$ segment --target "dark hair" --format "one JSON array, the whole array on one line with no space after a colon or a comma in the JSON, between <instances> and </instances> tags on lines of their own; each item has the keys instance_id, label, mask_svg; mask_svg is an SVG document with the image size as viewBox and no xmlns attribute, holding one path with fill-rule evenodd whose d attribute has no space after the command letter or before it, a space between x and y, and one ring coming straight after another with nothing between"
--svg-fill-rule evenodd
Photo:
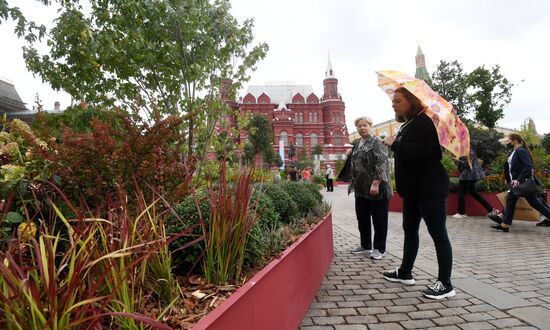
<instances>
[{"instance_id":1,"label":"dark hair","mask_svg":"<svg viewBox=\"0 0 550 330\"><path fill-rule=\"evenodd\" d=\"M507 135L510 140L515 140L519 142L523 148L527 150L531 159L531 161L533 161L533 157L529 147L525 140L524 140L520 134L516 133L510 133Z\"/></svg>"},{"instance_id":2,"label":"dark hair","mask_svg":"<svg viewBox=\"0 0 550 330\"><path fill-rule=\"evenodd\" d=\"M424 106L421 100L419 99L413 94L410 91L403 87L399 87L393 92L395 93L399 93L411 104L411 108L406 116L406 117L410 118L417 114L424 109ZM400 122L404 122L407 118L400 116L396 115L396 121Z\"/></svg>"}]
</instances>

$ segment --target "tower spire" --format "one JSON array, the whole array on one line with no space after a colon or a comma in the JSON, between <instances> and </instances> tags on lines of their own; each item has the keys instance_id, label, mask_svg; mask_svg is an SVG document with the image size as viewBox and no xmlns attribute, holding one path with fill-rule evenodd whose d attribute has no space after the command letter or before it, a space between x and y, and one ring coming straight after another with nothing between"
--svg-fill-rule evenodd
<instances>
[{"instance_id":1,"label":"tower spire","mask_svg":"<svg viewBox=\"0 0 550 330\"><path fill-rule=\"evenodd\" d=\"M335 78L333 69L332 68L330 57L330 51L328 54L328 59L327 68L325 72L325 79L328 78Z\"/></svg>"},{"instance_id":2,"label":"tower spire","mask_svg":"<svg viewBox=\"0 0 550 330\"><path fill-rule=\"evenodd\" d=\"M428 83L430 83L430 77L426 67L425 61L425 57L420 47L420 45L418 45L416 56L415 58L416 62L416 67L415 78L421 79Z\"/></svg>"}]
</instances>

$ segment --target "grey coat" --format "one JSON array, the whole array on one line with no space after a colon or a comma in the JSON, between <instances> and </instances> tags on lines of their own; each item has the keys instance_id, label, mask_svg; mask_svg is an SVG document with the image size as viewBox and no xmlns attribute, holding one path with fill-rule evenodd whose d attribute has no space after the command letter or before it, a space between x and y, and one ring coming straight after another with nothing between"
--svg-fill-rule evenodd
<instances>
[{"instance_id":1,"label":"grey coat","mask_svg":"<svg viewBox=\"0 0 550 330\"><path fill-rule=\"evenodd\" d=\"M355 190L355 196L373 200L388 199L393 196L393 190L390 175L390 168L387 149L379 138L375 136L369 136L365 143L361 145L359 139L356 144L351 155L351 178L348 190L348 194ZM373 181L379 179L381 180L379 187L379 195L370 195L370 188Z\"/></svg>"},{"instance_id":2,"label":"grey coat","mask_svg":"<svg viewBox=\"0 0 550 330\"><path fill-rule=\"evenodd\" d=\"M472 167L470 168L466 157L461 157L458 162L459 180L477 181L485 178L486 177L482 167L479 163L477 157L473 151L470 151L470 156Z\"/></svg>"}]
</instances>

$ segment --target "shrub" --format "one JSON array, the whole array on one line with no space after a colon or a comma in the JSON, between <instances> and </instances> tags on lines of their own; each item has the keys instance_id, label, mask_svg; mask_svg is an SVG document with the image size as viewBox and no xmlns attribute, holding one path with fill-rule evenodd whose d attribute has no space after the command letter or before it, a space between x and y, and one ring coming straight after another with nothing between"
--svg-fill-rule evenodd
<instances>
[{"instance_id":1,"label":"shrub","mask_svg":"<svg viewBox=\"0 0 550 330\"><path fill-rule=\"evenodd\" d=\"M323 197L319 190L319 186L315 184L307 182L305 182L301 183L305 186L318 203L321 203L323 199Z\"/></svg>"},{"instance_id":2,"label":"shrub","mask_svg":"<svg viewBox=\"0 0 550 330\"><path fill-rule=\"evenodd\" d=\"M200 216L197 207L196 200L199 206L203 221L208 221L210 212L210 204L207 193L201 190L192 195L188 195L179 203L173 207L173 211L176 215L172 214L167 217L166 222L166 229L168 234L173 234L178 233L192 226L200 223ZM201 260L205 243L199 242L181 250L181 248L203 238L202 228L198 225L187 235L181 237L171 243L169 247L172 252L173 264L177 273L193 271L195 265Z\"/></svg>"},{"instance_id":3,"label":"shrub","mask_svg":"<svg viewBox=\"0 0 550 330\"><path fill-rule=\"evenodd\" d=\"M280 216L280 220L284 223L290 223L293 219L297 217L299 213L298 206L295 200L283 189L283 184L287 182L285 180L279 184L275 183L269 183L264 185L264 192L271 200L277 211Z\"/></svg>"},{"instance_id":4,"label":"shrub","mask_svg":"<svg viewBox=\"0 0 550 330\"><path fill-rule=\"evenodd\" d=\"M500 173L502 174L489 175L484 179L480 181L479 185L483 185L486 187L485 191L490 192L500 192L508 190L509 188L505 180L504 175L504 174Z\"/></svg>"},{"instance_id":5,"label":"shrub","mask_svg":"<svg viewBox=\"0 0 550 330\"><path fill-rule=\"evenodd\" d=\"M270 197L259 190L261 185L257 184L251 199L251 208L252 212L248 216L253 217L258 212L258 217L248 235L245 250L244 265L251 267L262 264L265 257L268 252L273 251L273 246L278 246L281 242L271 242L270 239L277 239L277 237L270 237L270 233L278 232L282 226L282 222L280 220L280 216L275 207Z\"/></svg>"},{"instance_id":6,"label":"shrub","mask_svg":"<svg viewBox=\"0 0 550 330\"><path fill-rule=\"evenodd\" d=\"M446 151L443 153L441 161L445 169L450 176L453 176L453 173L456 173L457 167L453 159L453 155L450 152Z\"/></svg>"},{"instance_id":7,"label":"shrub","mask_svg":"<svg viewBox=\"0 0 550 330\"><path fill-rule=\"evenodd\" d=\"M151 192L151 187L171 202L186 194L195 169L196 161L195 157L182 157L181 151L185 143L185 138L180 131L183 119L173 116L169 116L150 125L133 116L129 115L120 109L104 111L101 116L92 118L89 129L83 129L84 132L74 131L69 127L62 127L62 135L57 141L47 140L51 152L41 154L45 159L58 165L60 169L55 173L61 178L62 189L73 200L79 200L81 192L91 208L98 207L98 197L117 198L117 188L121 187L126 191L133 191L136 181L141 191ZM38 132L45 137L49 137L49 122L44 122Z\"/></svg>"},{"instance_id":8,"label":"shrub","mask_svg":"<svg viewBox=\"0 0 550 330\"><path fill-rule=\"evenodd\" d=\"M299 182L292 182L288 181L281 183L281 187L290 195L291 199L295 201L298 206L299 214L300 216L304 216L313 210L313 209L319 202L309 188L307 188L305 183Z\"/></svg>"}]
</instances>

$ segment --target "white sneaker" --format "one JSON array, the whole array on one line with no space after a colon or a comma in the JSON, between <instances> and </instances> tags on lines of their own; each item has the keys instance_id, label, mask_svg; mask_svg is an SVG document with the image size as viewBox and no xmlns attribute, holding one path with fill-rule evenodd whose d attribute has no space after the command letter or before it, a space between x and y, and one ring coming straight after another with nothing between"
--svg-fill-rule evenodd
<instances>
[{"instance_id":1,"label":"white sneaker","mask_svg":"<svg viewBox=\"0 0 550 330\"><path fill-rule=\"evenodd\" d=\"M384 253L381 253L378 249L374 249L372 252L372 253L370 257L375 260L379 260L383 257Z\"/></svg>"},{"instance_id":2,"label":"white sneaker","mask_svg":"<svg viewBox=\"0 0 550 330\"><path fill-rule=\"evenodd\" d=\"M462 219L467 218L469 217L465 214L463 214L457 213L453 215L450 217L457 219Z\"/></svg>"},{"instance_id":3,"label":"white sneaker","mask_svg":"<svg viewBox=\"0 0 550 330\"><path fill-rule=\"evenodd\" d=\"M367 249L362 248L364 247L359 246L358 247L350 251L353 254L370 254L374 251Z\"/></svg>"}]
</instances>

